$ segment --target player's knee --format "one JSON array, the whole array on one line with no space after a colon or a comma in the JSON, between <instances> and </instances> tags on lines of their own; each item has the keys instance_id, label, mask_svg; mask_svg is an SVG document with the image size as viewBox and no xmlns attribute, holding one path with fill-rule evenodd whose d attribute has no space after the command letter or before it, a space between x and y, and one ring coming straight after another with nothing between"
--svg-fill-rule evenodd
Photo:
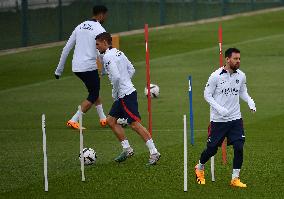
<instances>
[{"instance_id":1,"label":"player's knee","mask_svg":"<svg viewBox=\"0 0 284 199\"><path fill-rule=\"evenodd\" d=\"M131 123L130 126L134 131L138 131L139 127L140 127L139 122L135 121Z\"/></svg>"},{"instance_id":2,"label":"player's knee","mask_svg":"<svg viewBox=\"0 0 284 199\"><path fill-rule=\"evenodd\" d=\"M89 92L89 94L87 100L91 102L93 104L96 102L99 97L99 94L95 92Z\"/></svg>"},{"instance_id":3,"label":"player's knee","mask_svg":"<svg viewBox=\"0 0 284 199\"><path fill-rule=\"evenodd\" d=\"M242 152L243 151L244 141L242 140L238 140L233 143L233 147L235 151Z\"/></svg>"},{"instance_id":4,"label":"player's knee","mask_svg":"<svg viewBox=\"0 0 284 199\"><path fill-rule=\"evenodd\" d=\"M214 156L217 152L218 151L218 147L215 147L207 146L207 150L206 150L208 154L210 157Z\"/></svg>"},{"instance_id":5,"label":"player's knee","mask_svg":"<svg viewBox=\"0 0 284 199\"><path fill-rule=\"evenodd\" d=\"M111 127L113 127L116 123L116 122L115 118L111 117L107 117L107 124Z\"/></svg>"}]
</instances>

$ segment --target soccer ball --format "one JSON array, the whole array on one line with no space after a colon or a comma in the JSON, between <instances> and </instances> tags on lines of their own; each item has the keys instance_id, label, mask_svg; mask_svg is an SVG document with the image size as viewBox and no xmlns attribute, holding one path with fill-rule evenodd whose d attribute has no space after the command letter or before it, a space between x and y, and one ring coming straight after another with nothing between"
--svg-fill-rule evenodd
<instances>
[{"instance_id":1,"label":"soccer ball","mask_svg":"<svg viewBox=\"0 0 284 199\"><path fill-rule=\"evenodd\" d=\"M95 163L97 158L96 151L95 153L94 149L90 148L85 148L83 149L84 163L86 165L90 165ZM79 161L81 161L81 152L79 155Z\"/></svg>"},{"instance_id":2,"label":"soccer ball","mask_svg":"<svg viewBox=\"0 0 284 199\"><path fill-rule=\"evenodd\" d=\"M123 118L118 118L117 121L117 123L121 125L122 127L126 127L128 124L127 119Z\"/></svg>"},{"instance_id":3,"label":"soccer ball","mask_svg":"<svg viewBox=\"0 0 284 199\"><path fill-rule=\"evenodd\" d=\"M150 84L150 94L151 98L157 98L159 95L159 86L155 84ZM148 95L148 90L146 86L145 88L144 93L147 97Z\"/></svg>"}]
</instances>

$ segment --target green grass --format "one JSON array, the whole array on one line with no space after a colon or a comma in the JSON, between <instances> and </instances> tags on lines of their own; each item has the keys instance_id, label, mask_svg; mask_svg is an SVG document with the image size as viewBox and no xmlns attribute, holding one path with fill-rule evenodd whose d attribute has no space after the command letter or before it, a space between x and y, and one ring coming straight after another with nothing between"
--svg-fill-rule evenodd
<instances>
[{"instance_id":1,"label":"green grass","mask_svg":"<svg viewBox=\"0 0 284 199\"><path fill-rule=\"evenodd\" d=\"M99 128L97 112L93 109L84 116L84 125L88 128L84 136L85 146L95 148L98 154L98 161L95 165L85 168L86 182L81 182L79 156L79 136L77 132L66 128L65 123L76 110L76 107L86 95L83 85L70 71L70 58L66 66L63 78L58 81L53 79L53 72L60 56L61 47L36 50L22 53L0 56L0 119L1 123L0 136L0 198L205 198L283 198L283 144L284 114L284 86L283 81L284 67L284 30L282 26L284 12L280 11L249 17L240 17L236 19L222 22L224 47L236 46L241 49L242 60L241 69L246 72L249 92L256 102L257 112L253 115L249 113L247 105L242 101L241 105L246 133L245 156L241 177L248 185L246 191L229 187L232 165L232 148L228 147L228 164L222 166L220 152L216 158L216 183L210 182L209 164L206 168L207 185L203 186L196 185L193 169L206 143L206 129L209 118L209 108L203 97L204 86L210 73L218 67L218 58L217 35L218 23L214 23L154 31L150 31L151 71L151 80L160 86L161 92L159 99L153 100L153 136L162 157L158 165L150 168L145 166L149 154L144 144L138 136L127 127L126 132L136 152L134 157L119 165L112 160L120 152L121 147L110 129ZM121 37L121 48L132 60L136 68L134 83L138 91L140 113L144 124L147 125L147 101L143 94L145 82L144 40L142 34ZM193 78L193 102L195 121L195 146L189 146L189 193L183 193L183 130L182 115L188 113L187 77L190 73ZM41 120L41 113L46 113L48 157L49 192L45 194L43 186L43 166ZM112 104L110 85L106 77L102 79L101 93L106 113Z\"/></svg>"}]
</instances>

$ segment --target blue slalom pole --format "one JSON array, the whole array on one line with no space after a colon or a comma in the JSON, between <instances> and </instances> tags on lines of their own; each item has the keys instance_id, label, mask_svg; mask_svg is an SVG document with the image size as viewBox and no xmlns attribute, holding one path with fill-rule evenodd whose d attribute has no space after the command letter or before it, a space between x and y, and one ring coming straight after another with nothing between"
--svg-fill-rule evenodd
<instances>
[{"instance_id":1,"label":"blue slalom pole","mask_svg":"<svg viewBox=\"0 0 284 199\"><path fill-rule=\"evenodd\" d=\"M194 145L194 132L193 117L193 112L192 97L192 78L190 74L188 77L189 88L188 92L189 100L189 115L190 131L191 145Z\"/></svg>"}]
</instances>

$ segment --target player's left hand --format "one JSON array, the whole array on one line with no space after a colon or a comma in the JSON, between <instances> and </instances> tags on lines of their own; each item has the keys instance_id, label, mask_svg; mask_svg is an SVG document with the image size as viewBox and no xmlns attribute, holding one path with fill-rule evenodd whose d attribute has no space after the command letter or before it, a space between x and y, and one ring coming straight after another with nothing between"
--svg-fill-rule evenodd
<instances>
[{"instance_id":1,"label":"player's left hand","mask_svg":"<svg viewBox=\"0 0 284 199\"><path fill-rule=\"evenodd\" d=\"M54 75L57 80L58 78L59 80L60 76L55 74Z\"/></svg>"}]
</instances>

